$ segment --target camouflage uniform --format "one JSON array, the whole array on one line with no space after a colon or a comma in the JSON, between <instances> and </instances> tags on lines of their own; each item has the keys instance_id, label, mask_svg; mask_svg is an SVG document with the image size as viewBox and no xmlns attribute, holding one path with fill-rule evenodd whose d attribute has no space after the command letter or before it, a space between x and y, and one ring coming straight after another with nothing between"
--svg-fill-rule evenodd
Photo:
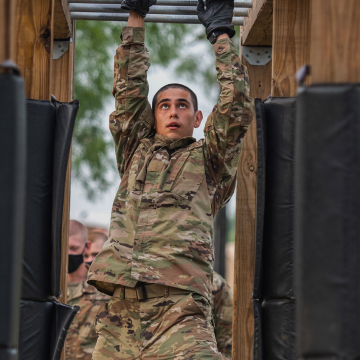
<instances>
[{"instance_id":1,"label":"camouflage uniform","mask_svg":"<svg viewBox=\"0 0 360 360\"><path fill-rule=\"evenodd\" d=\"M214 46L218 78L221 88L220 98L205 126L205 139L197 142L194 138L188 137L175 141L154 133L154 118L147 97L148 93L147 72L150 65L150 56L144 45L145 28L124 27L122 31L122 45L116 50L113 91L116 101L116 111L110 115L110 128L115 143L119 174L122 179L113 205L109 238L89 269L89 283L111 296L117 286L135 287L138 282L153 283L186 290L202 298L195 308L205 302L209 308L200 316L207 322L212 289L213 239L213 220L216 213L230 199L235 187L237 165L246 131L252 119L253 102L249 95L249 82L247 72L240 62L231 39L220 39ZM122 311L125 306L130 307L130 301L122 299L123 305L118 304L119 299L112 299L99 320L100 335L114 329L115 323L108 324L105 320L112 318L112 309ZM179 307L175 306L180 300L174 298L174 309L157 308L164 315L168 310L174 315ZM134 300L134 314L142 313L145 303L138 304ZM151 339L149 334L147 341L158 342L165 338ZM108 355L112 340L108 339L106 351ZM146 325L140 320L140 332ZM188 305L187 298L183 296L181 301ZM146 319L145 323L155 321L156 315L153 319ZM148 332L154 336L165 333ZM170 353L174 355L175 345ZM100 359L100 353L93 359ZM206 335L204 341L210 342Z\"/></svg>"},{"instance_id":2,"label":"camouflage uniform","mask_svg":"<svg viewBox=\"0 0 360 360\"><path fill-rule=\"evenodd\" d=\"M218 350L224 355L230 359L232 356L232 329L233 307L233 295L231 289L224 278L214 271L214 275L212 293L211 305L215 329L215 334Z\"/></svg>"},{"instance_id":3,"label":"camouflage uniform","mask_svg":"<svg viewBox=\"0 0 360 360\"><path fill-rule=\"evenodd\" d=\"M79 283L69 283L68 288L68 304L72 306L79 306L79 311L69 329L66 341L66 360L76 360L74 359L90 360L97 340L97 335L95 329L95 322L96 316L101 306L108 301L109 301L110 297L97 291L94 287L89 285L84 282Z\"/></svg>"}]
</instances>

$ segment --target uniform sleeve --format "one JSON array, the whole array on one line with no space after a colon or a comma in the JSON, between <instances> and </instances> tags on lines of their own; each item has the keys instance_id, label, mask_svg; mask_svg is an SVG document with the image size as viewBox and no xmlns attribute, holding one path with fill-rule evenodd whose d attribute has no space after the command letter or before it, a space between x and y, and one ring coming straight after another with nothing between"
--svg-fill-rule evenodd
<instances>
[{"instance_id":1,"label":"uniform sleeve","mask_svg":"<svg viewBox=\"0 0 360 360\"><path fill-rule=\"evenodd\" d=\"M147 72L150 66L150 56L148 50L144 47L145 29L143 28L126 27L122 29L122 45L117 49L114 61L114 69L113 92L116 104L116 110L110 114L110 123L109 125L115 144L117 163L120 176L124 174L137 147L141 139L148 137L152 134L154 123L151 107L147 99L148 91Z\"/></svg>"},{"instance_id":2,"label":"uniform sleeve","mask_svg":"<svg viewBox=\"0 0 360 360\"><path fill-rule=\"evenodd\" d=\"M217 343L218 349L223 355L231 359L232 351L232 331L233 309L233 297L232 290L223 278L217 275L218 280L218 284L213 283L213 308L214 330ZM215 279L215 272L214 277Z\"/></svg>"},{"instance_id":3,"label":"uniform sleeve","mask_svg":"<svg viewBox=\"0 0 360 360\"><path fill-rule=\"evenodd\" d=\"M252 119L253 113L253 100L249 97L250 87L248 75L246 67L241 64L240 59L235 49L234 45L230 39L220 39L214 45L214 50L216 58L217 80L220 85L221 89L219 100L207 120L204 131L205 135L204 152L206 164L206 169L207 181L209 185L210 198L212 198L213 215L229 200L235 188L236 178L236 172L244 137Z\"/></svg>"}]
</instances>

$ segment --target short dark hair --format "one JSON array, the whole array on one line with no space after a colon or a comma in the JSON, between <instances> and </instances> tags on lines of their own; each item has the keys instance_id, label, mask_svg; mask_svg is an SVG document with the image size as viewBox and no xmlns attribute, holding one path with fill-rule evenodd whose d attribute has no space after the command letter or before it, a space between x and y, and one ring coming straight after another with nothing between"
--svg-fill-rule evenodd
<instances>
[{"instance_id":1,"label":"short dark hair","mask_svg":"<svg viewBox=\"0 0 360 360\"><path fill-rule=\"evenodd\" d=\"M169 89L178 89L176 88L182 89L190 93L195 112L199 111L198 110L198 102L196 94L189 88L187 86L180 84L176 83L173 83L166 85L159 89L155 95L154 95L152 103L152 107L153 115L155 112L155 108L158 97L160 93Z\"/></svg>"}]
</instances>

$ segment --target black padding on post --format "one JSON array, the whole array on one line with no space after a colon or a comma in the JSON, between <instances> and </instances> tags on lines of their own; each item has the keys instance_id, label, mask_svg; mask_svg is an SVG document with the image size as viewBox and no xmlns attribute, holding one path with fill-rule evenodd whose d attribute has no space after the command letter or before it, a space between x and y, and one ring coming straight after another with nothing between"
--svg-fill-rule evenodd
<instances>
[{"instance_id":1,"label":"black padding on post","mask_svg":"<svg viewBox=\"0 0 360 360\"><path fill-rule=\"evenodd\" d=\"M264 359L285 360L296 359L295 348L295 325L294 321L295 305L294 300L289 299L287 300L271 300L263 302L263 345Z\"/></svg>"},{"instance_id":2,"label":"black padding on post","mask_svg":"<svg viewBox=\"0 0 360 360\"><path fill-rule=\"evenodd\" d=\"M30 300L45 301L52 295L51 275L52 257L52 245L51 241L52 227L53 170L55 119L55 108L53 104L48 101L27 100L27 121L28 125L27 130L28 135L27 140L27 152L28 156L27 165L26 219L26 226L25 247L23 265L22 299Z\"/></svg>"},{"instance_id":3,"label":"black padding on post","mask_svg":"<svg viewBox=\"0 0 360 360\"><path fill-rule=\"evenodd\" d=\"M61 250L62 228L64 194L66 175L68 160L71 144L73 130L76 116L79 107L79 103L76 99L74 102L66 103L54 102L56 109L56 121L54 143L53 192L52 223L52 272L52 293L56 298L60 297L60 281L61 261L59 261Z\"/></svg>"},{"instance_id":4,"label":"black padding on post","mask_svg":"<svg viewBox=\"0 0 360 360\"><path fill-rule=\"evenodd\" d=\"M13 74L0 74L0 107L1 111L0 120L0 224L1 231L0 248L0 272L2 276L2 289L0 293L0 307L1 311L0 324L0 360L17 360L17 351L20 313L19 306L21 286L21 275L24 233L25 209L26 165L26 120L24 80L17 75Z\"/></svg>"},{"instance_id":5,"label":"black padding on post","mask_svg":"<svg viewBox=\"0 0 360 360\"><path fill-rule=\"evenodd\" d=\"M296 102L296 98L272 98L263 102L256 98L255 104L257 123L258 160L257 205L256 234L256 251L253 298L254 304L255 324L254 355L256 360L281 359L291 360L295 359L295 340L294 329L295 311L294 270L294 174ZM263 304L262 319L260 323L257 319L260 313L257 306L259 302Z\"/></svg>"},{"instance_id":6,"label":"black padding on post","mask_svg":"<svg viewBox=\"0 0 360 360\"><path fill-rule=\"evenodd\" d=\"M73 319L78 311L78 307L74 307L59 303L55 301L42 302L22 300L20 305L21 313L20 341L19 344L19 360L60 360L62 351L68 328L69 328Z\"/></svg>"},{"instance_id":7,"label":"black padding on post","mask_svg":"<svg viewBox=\"0 0 360 360\"><path fill-rule=\"evenodd\" d=\"M18 360L18 349L16 348L12 349L8 348L0 348L0 359L3 360Z\"/></svg>"},{"instance_id":8,"label":"black padding on post","mask_svg":"<svg viewBox=\"0 0 360 360\"><path fill-rule=\"evenodd\" d=\"M51 351L51 360L60 360L62 351L67 333L67 329L68 330L74 318L78 311L79 307L76 306L74 307L60 303L55 301L53 304L52 325L53 329L52 328Z\"/></svg>"},{"instance_id":9,"label":"black padding on post","mask_svg":"<svg viewBox=\"0 0 360 360\"><path fill-rule=\"evenodd\" d=\"M253 360L262 360L263 358L263 336L262 331L263 333L262 326L262 305L260 301L256 300L253 301L254 321L254 337L253 356Z\"/></svg>"},{"instance_id":10,"label":"black padding on post","mask_svg":"<svg viewBox=\"0 0 360 360\"><path fill-rule=\"evenodd\" d=\"M19 347L19 360L49 360L50 356L50 346L52 322L52 310L53 304L51 301L47 302L42 302L22 300L20 306L21 315Z\"/></svg>"},{"instance_id":11,"label":"black padding on post","mask_svg":"<svg viewBox=\"0 0 360 360\"><path fill-rule=\"evenodd\" d=\"M264 226L263 259L263 291L265 299L294 298L294 222L294 181L296 102L296 98L272 98L264 102L266 114L266 186Z\"/></svg>"},{"instance_id":12,"label":"black padding on post","mask_svg":"<svg viewBox=\"0 0 360 360\"><path fill-rule=\"evenodd\" d=\"M296 239L297 289L298 299L296 317L298 339L297 344L298 356L302 359L341 359L354 360L360 358L360 198L360 85L335 85L333 86L314 86L301 89L298 96L298 120L296 146Z\"/></svg>"},{"instance_id":13,"label":"black padding on post","mask_svg":"<svg viewBox=\"0 0 360 360\"><path fill-rule=\"evenodd\" d=\"M258 159L257 170L257 180L256 203L256 234L255 257L254 287L253 292L253 299L262 299L263 295L262 286L262 273L263 235L264 223L265 201L266 177L266 137L265 104L259 99L255 99L255 100L257 135L257 155Z\"/></svg>"},{"instance_id":14,"label":"black padding on post","mask_svg":"<svg viewBox=\"0 0 360 360\"><path fill-rule=\"evenodd\" d=\"M78 101L66 103L32 100L27 100L28 126L28 160L26 232L22 298L28 300L45 301L51 296L60 297L60 290L61 246L63 199L67 164L76 114L79 106Z\"/></svg>"}]
</instances>

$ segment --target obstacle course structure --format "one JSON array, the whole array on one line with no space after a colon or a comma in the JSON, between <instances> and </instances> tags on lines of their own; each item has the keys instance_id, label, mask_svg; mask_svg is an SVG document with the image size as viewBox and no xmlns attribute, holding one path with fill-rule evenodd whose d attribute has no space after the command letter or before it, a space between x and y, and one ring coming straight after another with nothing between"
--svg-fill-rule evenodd
<instances>
[{"instance_id":1,"label":"obstacle course structure","mask_svg":"<svg viewBox=\"0 0 360 360\"><path fill-rule=\"evenodd\" d=\"M234 25L242 25L242 62L248 67L251 85L251 96L257 99L257 115L246 136L238 167L233 344L233 360L301 359L305 360L354 359L360 358L359 337L359 272L358 221L360 211L358 199L359 167L358 153L360 58L360 8L358 0L235 0ZM26 218L24 199L27 172L21 164L25 162L25 97L52 109L51 93L60 101L72 102L75 28L75 19L113 20L126 21L128 14L120 9L119 0L3 0L0 4L0 51L0 101L4 118L1 135L13 142L2 141L3 154L11 147L11 156L0 163L10 171L2 174L2 199L1 216L5 233L0 243L3 254L12 253L12 257L3 257L1 261L9 271L9 292L1 298L1 304L9 309L6 319L0 325L0 358L14 360L18 358L18 325L20 310L14 306L20 294L20 265L15 259L23 247ZM50 200L59 204L49 229L50 238L59 239L51 245L51 250L62 254L49 270L45 280L47 290L42 294L27 287L23 301L42 304L47 311L42 311L44 324L59 320L58 313L48 309L60 309L53 300L65 303L69 212L70 166L68 162L65 181ZM177 23L199 23L195 14L196 0L158 0L145 21ZM53 352L47 358L59 359L63 334L55 333L51 340ZM295 74L306 64L310 64L311 76L305 79L306 71L299 78L304 86L299 89ZM4 214L16 216L18 228ZM63 152L61 168L64 172L67 154ZM66 321L60 324L66 328Z\"/></svg>"}]
</instances>

